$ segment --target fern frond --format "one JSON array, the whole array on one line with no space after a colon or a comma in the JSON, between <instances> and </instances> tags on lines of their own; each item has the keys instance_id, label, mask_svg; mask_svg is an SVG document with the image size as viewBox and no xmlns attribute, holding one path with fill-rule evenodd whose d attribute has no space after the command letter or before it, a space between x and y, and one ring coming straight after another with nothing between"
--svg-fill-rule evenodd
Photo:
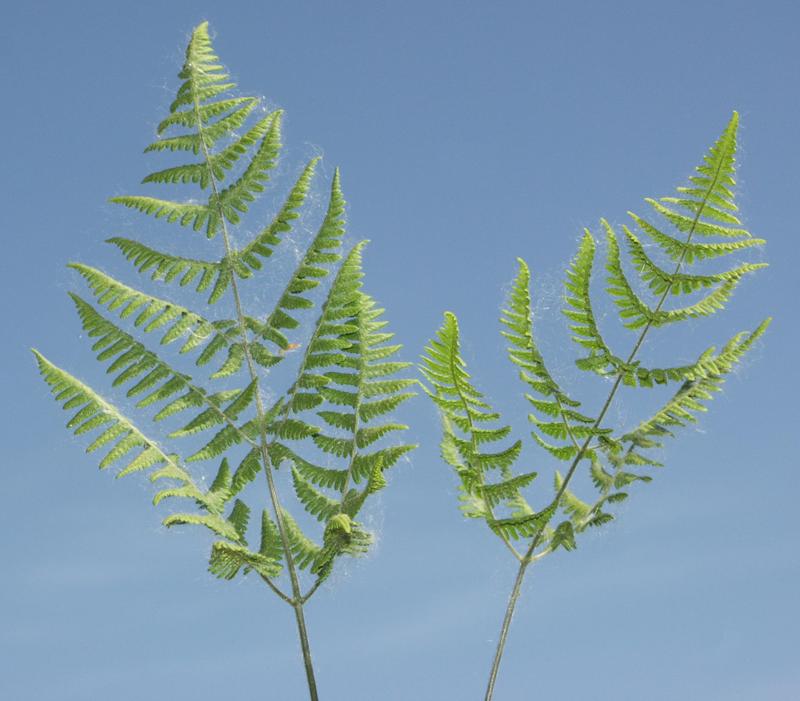
<instances>
[{"instance_id":1,"label":"fern frond","mask_svg":"<svg viewBox=\"0 0 800 701\"><path fill-rule=\"evenodd\" d=\"M322 522L326 522L341 510L341 501L330 498L317 489L307 480L301 474L298 470L293 468L292 473L294 487L298 498L307 512Z\"/></svg>"},{"instance_id":2,"label":"fern frond","mask_svg":"<svg viewBox=\"0 0 800 701\"><path fill-rule=\"evenodd\" d=\"M284 350L290 344L282 330L296 328L300 321L294 317L294 310L309 308L312 304L307 294L318 286L329 273L329 267L340 260L339 250L345 230L344 214L346 205L341 189L340 176L337 168L333 178L328 206L325 217L315 237L306 251L302 260L279 299L277 305L264 322L253 322L253 328L261 337L274 343ZM350 269L355 264L351 262Z\"/></svg>"},{"instance_id":3,"label":"fern frond","mask_svg":"<svg viewBox=\"0 0 800 701\"><path fill-rule=\"evenodd\" d=\"M243 135L233 140L228 146L201 162L171 167L150 174L143 179L142 183L154 182L163 183L198 183L202 189L206 189L210 186L212 174L217 181L223 181L227 171L234 167L239 158L261 139L265 136L274 119L274 115L268 115L260 120Z\"/></svg>"},{"instance_id":4,"label":"fern frond","mask_svg":"<svg viewBox=\"0 0 800 701\"><path fill-rule=\"evenodd\" d=\"M723 283L736 281L747 274L766 267L767 263L746 263L730 270L714 274L702 275L695 275L683 273L668 273L660 268L647 254L639 239L633 234L626 225L621 228L625 234L631 259L641 278L650 288L653 293L659 295L668 290L672 295L683 294L688 294L704 288L712 287Z\"/></svg>"},{"instance_id":5,"label":"fern frond","mask_svg":"<svg viewBox=\"0 0 800 701\"><path fill-rule=\"evenodd\" d=\"M212 322L182 306L144 293L125 285L99 270L83 264L70 264L87 282L98 302L112 311L117 311L121 319L136 315L133 324L141 328L144 334L167 327L160 342L165 345L180 339L184 341L180 349L181 353L203 348L196 361L198 365L206 364L218 352L232 343L230 336L226 331L232 324L225 322Z\"/></svg>"},{"instance_id":6,"label":"fern frond","mask_svg":"<svg viewBox=\"0 0 800 701\"><path fill-rule=\"evenodd\" d=\"M590 286L595 250L595 243L589 231L585 230L578 252L569 267L565 284L566 292L565 299L569 307L562 312L574 323L570 327L574 334L572 340L589 351L589 355L576 361L577 367L604 374L617 370L621 362L611 351L602 337L595 318L590 292Z\"/></svg>"},{"instance_id":7,"label":"fern frond","mask_svg":"<svg viewBox=\"0 0 800 701\"><path fill-rule=\"evenodd\" d=\"M249 277L253 270L260 270L262 266L260 258L267 258L271 256L274 249L281 241L281 235L290 232L292 228L291 222L299 216L298 211L305 202L316 167L320 159L315 157L305 167L286 199L284 203L269 225L239 251L232 263L232 267L240 277Z\"/></svg>"},{"instance_id":8,"label":"fern frond","mask_svg":"<svg viewBox=\"0 0 800 701\"><path fill-rule=\"evenodd\" d=\"M100 462L100 468L106 468L116 462L126 458L121 470L127 473L132 472L131 466L138 470L169 465L176 474L185 477L185 484L191 484L191 478L177 462L175 457L167 454L153 441L147 438L126 418L116 408L70 374L54 365L38 352L34 350L40 373L57 400L62 402L65 410L79 408L66 425L77 435L102 427L101 432L87 448L88 453L110 444L111 449ZM132 457L128 454L139 448L137 455Z\"/></svg>"},{"instance_id":9,"label":"fern frond","mask_svg":"<svg viewBox=\"0 0 800 701\"><path fill-rule=\"evenodd\" d=\"M144 152L163 151L191 151L195 154L201 153L203 142L210 148L220 139L235 132L242 126L259 103L256 98L246 98L230 113L205 127L202 137L199 133L193 133L159 139L146 148Z\"/></svg>"},{"instance_id":10,"label":"fern frond","mask_svg":"<svg viewBox=\"0 0 800 701\"><path fill-rule=\"evenodd\" d=\"M154 441L148 438L115 407L73 376L53 364L34 349L40 373L57 400L63 403L63 409L78 409L66 425L77 435L100 430L85 451L90 453L105 447L108 451L100 461L100 468L105 469L115 464L119 467L117 478L137 472L151 470L150 481L166 479L179 483L177 487L170 487L158 493L153 499L156 504L168 497L181 497L191 499L206 509L206 514L172 514L163 521L166 527L178 524L194 524L206 526L217 534L236 542L240 541L240 536L232 525L215 513L213 495L203 491L181 465L176 455L167 453Z\"/></svg>"},{"instance_id":11,"label":"fern frond","mask_svg":"<svg viewBox=\"0 0 800 701\"><path fill-rule=\"evenodd\" d=\"M211 212L207 205L191 202L178 202L145 196L132 196L124 195L109 198L110 202L120 204L124 206L152 216L158 219L163 218L170 223L178 222L182 226L190 226L197 232L210 220Z\"/></svg>"},{"instance_id":12,"label":"fern frond","mask_svg":"<svg viewBox=\"0 0 800 701\"><path fill-rule=\"evenodd\" d=\"M106 241L115 245L136 268L140 273L151 272L150 279L171 282L177 279L180 286L185 286L197 280L195 288L196 292L204 292L210 287L218 270L218 263L172 255L158 251L137 241L120 237L113 237Z\"/></svg>"},{"instance_id":13,"label":"fern frond","mask_svg":"<svg viewBox=\"0 0 800 701\"><path fill-rule=\"evenodd\" d=\"M158 418L163 418L188 408L205 405L217 418L219 423L227 423L230 430L241 440L246 438L234 423L236 417L225 412L215 397L209 395L201 388L192 384L191 378L175 370L133 338L101 315L90 305L77 295L70 293L85 331L89 338L101 337L93 346L93 350L99 350L98 360L111 362L106 372L110 374L117 373L112 384L118 386L138 380L127 392L127 397L134 397L149 389L149 394L137 403L137 407L142 408L164 401L182 391L187 393L162 409Z\"/></svg>"},{"instance_id":14,"label":"fern frond","mask_svg":"<svg viewBox=\"0 0 800 701\"><path fill-rule=\"evenodd\" d=\"M747 238L734 241L728 241L712 243L699 243L682 241L660 231L654 226L634 213L628 212L630 216L640 229L646 234L675 262L681 261L688 264L703 260L712 259L738 252L751 248L764 245L766 241L760 238Z\"/></svg>"},{"instance_id":15,"label":"fern frond","mask_svg":"<svg viewBox=\"0 0 800 701\"><path fill-rule=\"evenodd\" d=\"M251 569L268 577L277 577L282 571L281 562L259 553L253 553L243 546L223 541L218 541L213 544L209 564L209 571L216 576L223 579L233 579L243 569Z\"/></svg>"},{"instance_id":16,"label":"fern frond","mask_svg":"<svg viewBox=\"0 0 800 701\"><path fill-rule=\"evenodd\" d=\"M622 440L636 447L649 448L662 446L661 438L673 436L672 429L696 422L696 413L706 411L705 403L713 398L713 393L719 391L726 377L750 349L757 339L763 335L771 322L769 318L750 333L744 332L731 339L716 357L713 366L710 362L705 372L696 374L691 379L687 379L671 399L651 417L623 436Z\"/></svg>"},{"instance_id":17,"label":"fern frond","mask_svg":"<svg viewBox=\"0 0 800 701\"><path fill-rule=\"evenodd\" d=\"M459 331L457 317L448 311L435 339L429 341L421 370L434 389L423 388L439 408L443 424L442 456L455 470L460 479L462 510L468 517L483 518L511 549L510 541L515 540L522 525L511 523L514 519L497 519L494 512L495 507L506 507L529 515L533 513L519 490L529 483L525 480L515 480L510 469L520 454L521 442L517 441L507 448L493 452L480 449L483 444L497 442L507 437L511 427L489 428L477 427L476 423L498 420L499 415L493 411L482 395L472 384L460 351ZM502 475L502 487L489 488L486 478L486 470L499 469ZM454 427L467 436L463 439L455 433Z\"/></svg>"},{"instance_id":18,"label":"fern frond","mask_svg":"<svg viewBox=\"0 0 800 701\"><path fill-rule=\"evenodd\" d=\"M608 293L614 298L614 302L619 309L619 315L626 327L633 329L647 325L658 326L712 314L724 308L725 304L731 297L742 276L729 274L706 296L693 304L680 308L668 310L650 308L633 290L622 267L619 247L615 233L606 220L600 220L606 232L608 251L607 269L608 273Z\"/></svg>"},{"instance_id":19,"label":"fern frond","mask_svg":"<svg viewBox=\"0 0 800 701\"><path fill-rule=\"evenodd\" d=\"M220 215L233 225L240 221L240 214L248 211L249 204L255 200L258 193L263 192L265 183L270 179L268 173L275 165L280 148L280 131L282 112L278 110L269 116L266 131L256 151L241 176L233 183L219 193L212 193L209 202L209 208L212 212L207 227L207 238L213 238L221 225Z\"/></svg>"},{"instance_id":20,"label":"fern frond","mask_svg":"<svg viewBox=\"0 0 800 701\"><path fill-rule=\"evenodd\" d=\"M552 505L539 512L521 516L517 516L501 519L488 519L487 522L490 528L500 536L510 540L517 540L531 537L542 529L551 519L555 511L555 507Z\"/></svg>"},{"instance_id":21,"label":"fern frond","mask_svg":"<svg viewBox=\"0 0 800 701\"><path fill-rule=\"evenodd\" d=\"M288 511L284 509L282 512L282 516L286 529L289 545L295 564L301 569L309 569L316 563L322 548L304 534L302 530Z\"/></svg>"},{"instance_id":22,"label":"fern frond","mask_svg":"<svg viewBox=\"0 0 800 701\"><path fill-rule=\"evenodd\" d=\"M535 342L533 334L533 322L530 298L530 272L525 260L518 258L519 269L507 301L507 307L502 312L501 321L508 329L500 332L511 344L507 350L510 361L520 368L520 378L540 394L554 398L557 403L571 407L579 407L580 403L572 399L563 391L547 369L542 356Z\"/></svg>"}]
</instances>

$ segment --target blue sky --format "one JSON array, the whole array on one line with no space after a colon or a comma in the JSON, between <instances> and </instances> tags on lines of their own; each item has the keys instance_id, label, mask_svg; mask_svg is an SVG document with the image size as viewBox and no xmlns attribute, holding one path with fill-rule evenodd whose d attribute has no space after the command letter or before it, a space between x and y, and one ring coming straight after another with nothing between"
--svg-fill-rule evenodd
<instances>
[{"instance_id":1,"label":"blue sky","mask_svg":"<svg viewBox=\"0 0 800 701\"><path fill-rule=\"evenodd\" d=\"M799 184L797 130L800 9L790 2L557 3L383 2L141 2L20 3L6 9L1 29L5 154L2 312L9 338L2 346L5 507L0 514L5 574L0 585L0 697L18 700L265 698L305 698L291 611L255 581L218 582L205 572L209 538L195 531L165 532L145 479L114 482L63 428L64 419L35 372L29 346L106 390L64 292L79 285L64 263L80 259L142 284L102 241L122 232L177 251L200 241L106 203L108 196L135 191L155 162L142 154L171 99L188 32L203 19L210 20L218 51L244 90L286 110L285 151L274 191L277 197L310 154L325 156L320 195L335 166L342 167L351 242L367 237L367 288L383 305L408 359L415 360L447 308L458 313L475 378L523 436L526 408L497 331L497 316L520 255L532 268L540 341L559 377L592 401L599 393L596 379L576 376L560 309L560 279L585 225L597 232L600 216L619 222L647 196L667 195L688 176L736 108L741 113L740 202L747 227L770 242L762 255L771 268L744 283L725 314L653 337L649 358L685 359L772 314L776 322L696 430L688 431L665 451L667 467L620 508L617 522L582 539L577 552L553 556L531 570L495 693L498 701L538 698L781 700L800 697L798 664L797 377L798 244L793 217ZM480 698L515 564L480 523L463 521L456 507L454 478L438 458L438 426L433 408L420 398L400 413L421 448L401 466L369 515L381 538L369 558L343 566L308 607L310 635L323 698L353 701ZM611 417L631 424L654 400L625 395ZM554 466L533 450L526 457L545 476ZM310 227L323 209L318 201L307 214ZM291 256L276 262L277 274L288 272Z\"/></svg>"}]
</instances>

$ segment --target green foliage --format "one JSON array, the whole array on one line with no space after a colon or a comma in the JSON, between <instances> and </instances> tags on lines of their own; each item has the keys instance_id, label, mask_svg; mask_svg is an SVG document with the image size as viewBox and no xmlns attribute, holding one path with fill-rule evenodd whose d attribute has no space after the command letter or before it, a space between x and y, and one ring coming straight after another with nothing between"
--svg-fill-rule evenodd
<instances>
[{"instance_id":1,"label":"green foliage","mask_svg":"<svg viewBox=\"0 0 800 701\"><path fill-rule=\"evenodd\" d=\"M167 117L158 126L159 139L145 151L187 154L191 161L151 173L142 182L164 188L177 184L199 186L199 198L183 201L136 195L114 197L110 201L223 240L207 259L164 253L138 240L116 237L109 240L139 273L165 288L174 283L208 296L206 304L186 306L129 285L96 268L80 263L71 264L88 286L95 304L71 293L87 339L117 388L124 388L137 409L152 411L153 422L178 422L165 439L177 443L169 452L143 433L110 402L34 350L40 372L63 407L73 412L67 426L77 435L92 434L88 452L104 450L100 468L119 466L118 477L147 470L151 480L164 482L153 503L183 503L181 510L165 517L164 525L201 525L215 533L208 569L223 580L253 571L293 606L301 606L340 556L365 553L372 537L356 519L368 497L387 485L384 473L414 446L391 443L392 434L407 428L386 418L400 404L412 396L413 380L396 377L410 364L390 359L401 347L390 343L382 311L362 288L362 242L343 255L345 203L338 171L333 176L327 210L303 257L272 306L251 316L245 312L240 290L262 270L293 228L310 190L319 159L308 162L271 221L239 248L233 245L232 229L264 190L281 151L281 111L264 112L257 98L241 96L213 51L206 22L194 30L179 77L182 81ZM296 378L276 402L265 406L264 368L273 368L300 347L304 349ZM299 505L320 523L317 543L280 497L275 471L287 463ZM242 491L263 472L271 499L258 524L251 524L251 510ZM168 345L191 357L197 367L209 365L210 377L192 378L168 353ZM189 472L189 464L219 461L210 488ZM297 570L309 570L311 591L302 593ZM213 305L228 300L231 316L221 318ZM286 572L289 592L280 591L281 572ZM322 303L316 323L308 314ZM310 338L304 339L303 326L311 324ZM254 528L260 528L260 539L251 537Z\"/></svg>"},{"instance_id":2,"label":"green foliage","mask_svg":"<svg viewBox=\"0 0 800 701\"><path fill-rule=\"evenodd\" d=\"M646 470L659 465L650 451L661 446L674 430L692 423L769 324L769 318L751 332L738 333L719 352L713 347L701 353L695 362L664 368L646 368L637 357L650 330L710 315L724 308L742 279L766 264L744 262L719 272L689 272L693 263L735 254L765 242L752 237L739 220L733 191L738 118L736 114L677 197L646 200L661 222L656 224L630 212L634 224L669 264L665 269L628 226L621 226L632 266L645 290L631 282L613 225L601 219L606 245L606 291L616 307L621 325L638 333L627 356L614 353L601 332L591 292L597 247L593 235L586 229L566 274L564 314L568 317L573 340L582 351L576 362L577 368L609 378L612 387L605 402L595 410L585 410L554 380L534 339L529 269L522 259L501 318L510 361L516 366L532 411L529 415L534 443L545 450L544 458L566 463L566 472L555 471L553 490L539 510L532 508L523 492L532 484L537 472L514 470L522 455L523 443L512 438L509 425L495 427L500 418L473 384L459 349L459 329L456 317L447 311L442 327L426 349L421 369L430 384L426 391L441 412L443 431L441 454L459 477L462 509L468 517L481 518L516 554L523 566L559 548L574 550L578 533L614 519L607 508L627 498L630 484L652 480ZM679 386L656 413L631 429L605 425L608 410L621 386L650 388L675 383ZM598 494L585 501L569 488L576 470L585 464ZM696 294L681 306L670 305L666 302ZM495 453L486 452L483 443L502 443ZM525 539L525 552L517 552L511 542Z\"/></svg>"}]
</instances>

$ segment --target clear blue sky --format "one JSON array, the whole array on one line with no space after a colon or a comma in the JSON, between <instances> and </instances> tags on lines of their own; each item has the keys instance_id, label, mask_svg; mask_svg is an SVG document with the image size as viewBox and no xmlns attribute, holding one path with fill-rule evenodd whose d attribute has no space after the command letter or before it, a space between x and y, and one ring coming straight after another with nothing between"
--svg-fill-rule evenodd
<instances>
[{"instance_id":1,"label":"clear blue sky","mask_svg":"<svg viewBox=\"0 0 800 701\"><path fill-rule=\"evenodd\" d=\"M306 695L290 610L255 581L218 582L205 572L209 538L197 531L165 532L145 479L114 482L63 429L64 418L36 374L28 348L33 345L81 376L103 383L64 292L79 284L63 265L78 258L136 282L137 276L101 240L124 232L176 250L198 240L105 203L108 196L133 191L154 163L141 153L170 102L187 34L202 19L210 20L217 49L245 92L259 93L286 110L284 172L291 175L311 153L323 153L327 177L341 166L352 239L371 238L366 260L369 291L382 302L409 359L415 359L447 308L459 314L478 382L523 432L525 408L496 331L499 306L520 255L531 264L545 350L560 377L594 397L593 381L573 374L557 286L583 226L596 227L601 215L618 222L646 196L666 195L682 182L736 109L741 112L741 203L747 226L768 239L769 270L745 282L726 313L675 335L664 331L649 352L686 359L772 313L777 321L698 429L686 433L666 451L667 466L620 509L618 522L582 540L578 551L546 559L528 579L498 684L497 701L538 698L639 700L778 701L800 698L798 651L798 387L797 236L800 9L792 2L200 2L26 2L7 5L0 31L4 148L2 292L3 441L2 578L0 582L0 698L16 701L302 699ZM381 540L371 557L341 569L308 607L308 620L320 687L326 701L479 699L513 575L513 562L481 523L463 521L456 508L454 478L438 459L438 427L433 409L421 398L402 413L421 449L393 472L390 487L370 513ZM634 422L643 404L625 396L614 418ZM546 475L554 466L531 452L534 466Z\"/></svg>"}]
</instances>

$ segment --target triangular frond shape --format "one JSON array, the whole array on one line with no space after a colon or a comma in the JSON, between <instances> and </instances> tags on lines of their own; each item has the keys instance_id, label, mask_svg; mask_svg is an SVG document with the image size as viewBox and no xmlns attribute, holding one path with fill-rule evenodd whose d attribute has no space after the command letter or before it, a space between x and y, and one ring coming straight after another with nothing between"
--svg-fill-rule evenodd
<instances>
[{"instance_id":1,"label":"triangular frond shape","mask_svg":"<svg viewBox=\"0 0 800 701\"><path fill-rule=\"evenodd\" d=\"M630 214L638 227L671 262L667 271L627 225L622 227L632 266L646 287L641 294L628 277L615 230L604 218L601 222L607 245L607 293L618 309L622 324L638 334L627 355L616 355L601 334L591 292L597 244L586 229L566 274L565 314L571 321L572 340L588 352L576 361L578 368L603 376L609 384L608 395L595 411L580 411L580 403L564 391L548 369L534 339L529 270L522 258L500 318L510 360L519 368L526 399L536 412L530 415L533 443L544 451L546 458L567 463L566 472L554 474L555 495L546 507L536 512L519 492L533 480L535 473L514 474L512 469L524 450L521 440L490 453L481 444L503 440L510 427L492 428L499 417L472 383L459 350L459 331L455 316L448 312L444 323L426 349L422 372L432 386L427 392L442 417L441 458L455 470L461 482L460 504L465 516L483 519L508 545L514 540L527 539L525 553L516 552L522 573L530 563L558 549L574 550L580 532L613 520L606 508L627 498L630 484L652 480L640 470L662 465L645 451L658 447L674 428L689 424L768 325L768 320L751 333L738 334L719 351L711 346L692 362L663 367L647 367L639 356L650 329L712 314L722 310L743 278L767 265L763 263L740 262L726 270L707 273L687 270L693 263L749 250L764 243L744 228L734 199L737 117L735 113L721 136L711 148L686 187L678 188L678 196L646 201L666 225L664 231L636 214ZM621 386L650 388L678 382L678 389L662 408L631 431L619 434L610 426L609 411ZM592 502L578 497L569 486L574 476L586 465L599 496ZM680 306L668 307L667 298L700 293ZM500 472L499 479L491 483L485 478L492 468ZM494 508L511 510L510 516L491 513Z\"/></svg>"},{"instance_id":2,"label":"triangular frond shape","mask_svg":"<svg viewBox=\"0 0 800 701\"><path fill-rule=\"evenodd\" d=\"M390 375L406 368L409 364L396 361L390 366L382 360L397 350L385 344L393 338L380 318L383 312L361 288L363 242L354 247L342 264L335 278L301 362L297 379L285 398L283 413L269 432L281 439L282 425L312 410L327 426L310 437L317 448L342 464L343 468L323 467L301 456L299 450L280 442L272 443L271 454L275 466L290 461L296 496L307 512L325 524L322 548L311 570L320 578L326 577L337 557L347 554L356 555L364 551L372 539L354 520L368 497L387 485L383 472L415 445L388 446L366 454L361 451L392 432L406 430L406 426L394 423L372 424L414 394L405 390L416 382L409 379L391 379ZM298 397L315 396L307 390L316 390L323 401L297 401ZM347 519L346 528L335 526L344 515ZM307 425L306 418L297 418L300 424ZM379 372L370 369L380 364Z\"/></svg>"},{"instance_id":3,"label":"triangular frond shape","mask_svg":"<svg viewBox=\"0 0 800 701\"><path fill-rule=\"evenodd\" d=\"M208 569L223 580L252 572L297 612L330 573L339 556L363 554L374 539L355 518L369 497L387 486L385 472L416 446L391 442L405 426L389 417L411 395L415 380L396 376L410 365L393 358L401 346L390 344L381 311L362 289L361 242L342 260L346 205L337 168L332 179L327 211L279 297L252 311L240 289L263 268L293 228L308 197L320 158L306 162L267 222L245 223L243 218L266 187L281 152L282 110L265 110L258 99L240 94L213 49L206 22L194 29L179 76L181 85L146 152L158 152L173 161L144 177L142 194L120 194L111 201L166 221L206 232L208 253L164 252L148 243L117 235L109 240L137 270L155 282L188 287L207 296L207 304L185 306L131 286L100 269L81 263L71 264L93 291L93 304L71 295L95 355L107 368L114 387L125 388L138 409L151 409L153 422L175 421L166 438L190 446L182 457L162 449L101 396L36 353L41 374L67 409L75 409L68 426L78 434L96 432L88 451L105 450L100 467L119 466L118 477L145 470L159 487L152 498L155 505L185 504L183 509L164 518L164 526L201 525L214 533ZM274 472L288 462L300 507L321 521L319 544L306 535L285 504ZM249 545L259 524L252 523L249 485L261 474L267 481L268 509L261 509L259 550ZM288 388L267 386L270 370L296 349L303 349L300 367ZM205 378L194 380L159 345L194 354L195 365L211 364ZM329 275L334 279L309 338L303 336L303 316L319 306L317 296ZM217 472L209 487L188 472L195 462L214 460ZM170 198L169 189L178 184L195 194ZM226 306L227 318L209 312L208 305ZM337 459L325 465L316 445Z\"/></svg>"}]
</instances>

